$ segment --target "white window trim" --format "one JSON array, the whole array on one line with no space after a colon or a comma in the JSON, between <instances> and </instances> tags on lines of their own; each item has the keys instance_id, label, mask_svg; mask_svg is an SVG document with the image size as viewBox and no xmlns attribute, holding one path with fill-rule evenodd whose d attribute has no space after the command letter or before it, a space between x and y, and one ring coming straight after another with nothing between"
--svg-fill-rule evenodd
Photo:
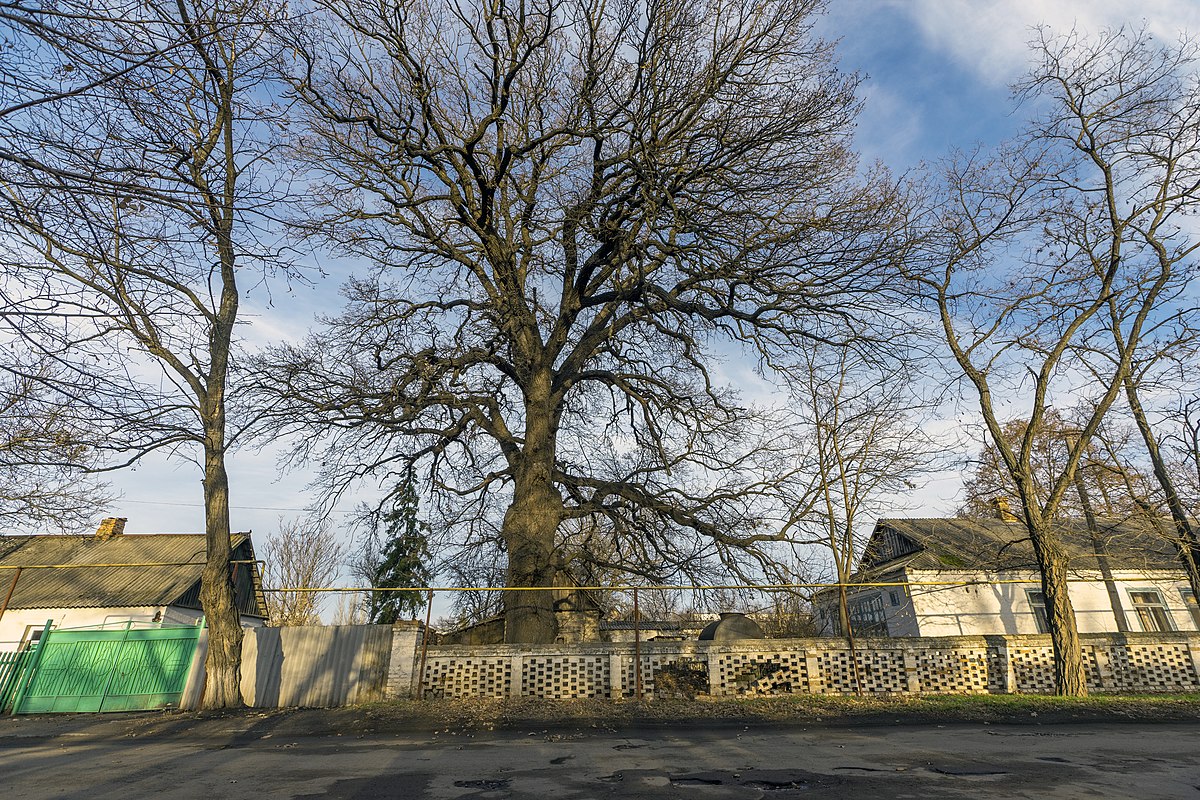
<instances>
[{"instance_id":1,"label":"white window trim","mask_svg":"<svg viewBox=\"0 0 1200 800\"><path fill-rule=\"evenodd\" d=\"M1127 586L1126 592L1134 615L1142 632L1154 633L1159 632L1177 632L1178 627L1163 592L1159 588L1143 586L1139 587ZM1152 630L1148 629L1140 612L1143 608L1148 610L1153 609L1160 609L1167 626L1166 631ZM1158 598L1158 603L1140 603L1134 599L1134 594L1151 594Z\"/></svg>"},{"instance_id":2,"label":"white window trim","mask_svg":"<svg viewBox=\"0 0 1200 800\"><path fill-rule=\"evenodd\" d=\"M1025 588L1026 601L1034 621L1035 632L1041 634L1049 633L1048 612L1048 606L1045 600L1043 591L1039 588ZM1041 600L1037 602L1034 601L1034 595L1041 596ZM1040 609L1041 614L1037 613Z\"/></svg>"}]
</instances>

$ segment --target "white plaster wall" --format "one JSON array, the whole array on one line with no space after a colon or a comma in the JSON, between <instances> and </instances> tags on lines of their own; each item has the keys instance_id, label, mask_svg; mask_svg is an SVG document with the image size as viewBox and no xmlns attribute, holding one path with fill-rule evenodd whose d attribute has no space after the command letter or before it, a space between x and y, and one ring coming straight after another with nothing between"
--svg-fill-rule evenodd
<instances>
[{"instance_id":1,"label":"white plaster wall","mask_svg":"<svg viewBox=\"0 0 1200 800\"><path fill-rule=\"evenodd\" d=\"M991 577L1001 580L1021 579L1021 583L998 583L968 586L914 586L910 589L921 636L942 636L996 634L1037 634L1034 615L1027 601L1027 590L1040 590L1040 581L1033 572L997 574ZM1155 576L1129 571L1114 573L1130 632L1142 632L1128 592L1149 588L1159 590L1177 631L1193 631L1197 628L1180 595L1179 588L1186 586L1177 576L1162 574ZM1070 583L1069 591L1080 633L1116 632L1118 627L1105 583L1096 575L1093 580ZM909 579L914 582L935 581L964 582L980 579L978 573L957 573L912 571Z\"/></svg>"},{"instance_id":2,"label":"white plaster wall","mask_svg":"<svg viewBox=\"0 0 1200 800\"><path fill-rule=\"evenodd\" d=\"M142 623L152 623L156 614L162 612L162 623L169 626L194 626L202 615L201 611L170 606L136 607L29 609L7 609L0 621L0 652L16 650L29 625L41 629L48 620L52 620L54 629L106 626L119 627L130 621ZM242 627L261 627L264 621L256 617L242 616Z\"/></svg>"},{"instance_id":3,"label":"white plaster wall","mask_svg":"<svg viewBox=\"0 0 1200 800\"><path fill-rule=\"evenodd\" d=\"M98 625L122 625L131 620L138 622L151 622L156 612L161 611L162 607L117 607L113 608L102 608L8 609L0 620L0 651L10 651L16 648L29 626L42 628L48 620L52 620L54 629L100 626Z\"/></svg>"}]
</instances>

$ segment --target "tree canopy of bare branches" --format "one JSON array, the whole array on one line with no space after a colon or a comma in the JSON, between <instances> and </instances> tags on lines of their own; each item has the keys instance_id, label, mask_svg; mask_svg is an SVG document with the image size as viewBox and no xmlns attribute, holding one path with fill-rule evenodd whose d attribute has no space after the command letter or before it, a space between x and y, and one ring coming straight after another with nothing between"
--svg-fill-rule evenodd
<instances>
[{"instance_id":1,"label":"tree canopy of bare branches","mask_svg":"<svg viewBox=\"0 0 1200 800\"><path fill-rule=\"evenodd\" d=\"M1103 420L1120 395L1143 336L1171 311L1190 270L1188 258L1197 245L1183 219L1196 205L1196 82L1190 44L1163 47L1139 31L1107 31L1090 41L1076 32L1058 37L1043 28L1034 46L1036 65L1018 93L1037 110L1026 135L988 159L975 154L961 158L947 169L934 227L929 232L931 267L916 277L924 297L934 306L954 361L977 394L988 437L1016 490L1041 571L1056 659L1056 686L1060 693L1083 694L1086 690L1074 614L1067 591L1067 563L1053 533L1052 521L1075 484L1076 472ZM1060 469L1040 486L1033 472L1033 453L1054 403L1084 408ZM1004 434L1005 398L1017 399L1025 417L1021 438L1013 443ZM1106 352L1105 366L1093 356Z\"/></svg>"},{"instance_id":2,"label":"tree canopy of bare branches","mask_svg":"<svg viewBox=\"0 0 1200 800\"><path fill-rule=\"evenodd\" d=\"M319 594L307 591L287 591L291 589L330 587L336 579L345 553L328 521L311 519L293 520L281 519L276 531L267 538L263 552L264 576L270 590L266 595L269 625L282 626L320 625Z\"/></svg>"},{"instance_id":3,"label":"tree canopy of bare branches","mask_svg":"<svg viewBox=\"0 0 1200 800\"><path fill-rule=\"evenodd\" d=\"M333 490L367 474L388 480L415 465L441 508L454 497L475 509L472 519L498 516L509 586L551 587L558 569L555 533L566 519L604 517L620 561L664 570L714 564L747 569L781 533L759 527L753 507L761 476L746 438L753 423L716 368L723 354L768 362L809 338L839 340L852 325L884 316L881 269L892 251L897 203L883 174L861 178L849 147L857 79L836 69L831 46L813 36L817 0L531 0L468 4L447 0L390 7L359 0L316 0L320 21L310 20L294 45L303 65L294 91L308 108L307 161L326 177L302 230L376 267L345 288L349 307L304 345L274 353L273 402L285 422L314 432L301 455L320 457ZM506 593L506 635L510 641L554 640L550 591ZM445 526L442 535L462 542L466 527Z\"/></svg>"},{"instance_id":4,"label":"tree canopy of bare branches","mask_svg":"<svg viewBox=\"0 0 1200 800\"><path fill-rule=\"evenodd\" d=\"M916 482L936 468L943 445L925 430L932 405L919 396L911 365L902 359L867 360L847 349L815 346L802 349L788 373L790 393L787 413L780 417L777 436L783 445L774 455L782 462L773 472L778 475L773 491L783 530L793 531L796 541L818 546L833 564L833 576L839 584L839 616L842 633L852 636L846 586L867 542L862 526L885 510L892 510L899 497L916 487Z\"/></svg>"},{"instance_id":5,"label":"tree canopy of bare branches","mask_svg":"<svg viewBox=\"0 0 1200 800\"><path fill-rule=\"evenodd\" d=\"M194 456L202 465L208 561L203 576L202 601L210 631L205 704L210 707L239 706L240 623L233 599L230 566L229 484L224 460L237 431L229 431L227 393L242 279L247 269L263 270L277 255L263 245L268 210L279 201L280 173L270 162L275 147L263 126L276 115L266 98L273 54L265 44L267 30L282 18L282 8L266 3L140 2L98 11L94 4L67 0L48 10L9 6L4 22L15 25L24 58L4 62L7 103L0 121L0 220L5 230L0 246L10 313L4 322L56 367L52 384L74 416L126 464L157 448ZM63 92L42 90L57 85L75 87Z\"/></svg>"},{"instance_id":6,"label":"tree canopy of bare branches","mask_svg":"<svg viewBox=\"0 0 1200 800\"><path fill-rule=\"evenodd\" d=\"M14 362L7 365L11 371L0 373L0 518L8 530L27 530L39 532L45 525L64 533L85 527L93 522L97 511L108 500L108 492L87 472L97 464L98 445L92 430L81 426L46 383L51 368L45 364L22 365Z\"/></svg>"}]
</instances>

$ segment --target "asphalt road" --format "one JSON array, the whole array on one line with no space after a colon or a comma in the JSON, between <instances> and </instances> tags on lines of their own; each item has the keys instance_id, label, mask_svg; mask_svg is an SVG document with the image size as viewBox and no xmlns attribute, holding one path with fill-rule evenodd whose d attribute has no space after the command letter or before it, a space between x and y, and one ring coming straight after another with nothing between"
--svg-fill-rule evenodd
<instances>
[{"instance_id":1,"label":"asphalt road","mask_svg":"<svg viewBox=\"0 0 1200 800\"><path fill-rule=\"evenodd\" d=\"M76 725L49 731L10 720L0 727L0 797L37 799L226 798L343 798L564 800L568 798L868 798L1200 798L1200 724L1174 723L985 725L981 724L820 727L687 724L613 730L592 727L468 732L450 730L306 736L240 719L210 723L201 733L147 734Z\"/></svg>"}]
</instances>

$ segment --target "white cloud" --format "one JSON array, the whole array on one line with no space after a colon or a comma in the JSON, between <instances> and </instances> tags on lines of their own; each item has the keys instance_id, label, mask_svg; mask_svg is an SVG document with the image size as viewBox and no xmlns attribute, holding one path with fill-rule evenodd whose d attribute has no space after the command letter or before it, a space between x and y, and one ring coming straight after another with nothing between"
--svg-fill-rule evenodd
<instances>
[{"instance_id":1,"label":"white cloud","mask_svg":"<svg viewBox=\"0 0 1200 800\"><path fill-rule=\"evenodd\" d=\"M1155 37L1172 40L1184 29L1200 36L1200 5L1193 0L1148 0L1135 4L1122 0L890 0L893 6L910 14L925 36L928 46L941 50L989 85L1007 85L1019 78L1027 68L1029 56L1028 44L1034 26L1046 24L1056 31L1065 32L1075 28L1084 33L1092 33L1102 28L1126 25L1147 27Z\"/></svg>"},{"instance_id":2,"label":"white cloud","mask_svg":"<svg viewBox=\"0 0 1200 800\"><path fill-rule=\"evenodd\" d=\"M865 101L865 109L859 120L859 125L855 142L865 165L880 159L895 166L897 161L902 165L907 159L896 156L914 152L926 134L922 116L909 97L877 82L867 82L860 91Z\"/></svg>"}]
</instances>

